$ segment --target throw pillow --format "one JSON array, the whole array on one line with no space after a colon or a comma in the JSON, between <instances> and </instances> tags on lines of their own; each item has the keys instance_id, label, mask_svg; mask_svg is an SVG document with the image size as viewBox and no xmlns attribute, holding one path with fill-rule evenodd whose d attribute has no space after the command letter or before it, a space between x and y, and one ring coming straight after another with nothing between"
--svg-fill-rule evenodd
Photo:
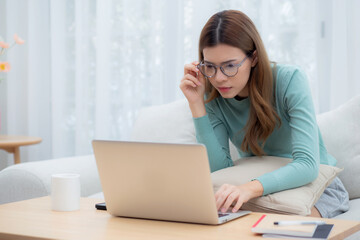
<instances>
[{"instance_id":1,"label":"throw pillow","mask_svg":"<svg viewBox=\"0 0 360 240\"><path fill-rule=\"evenodd\" d=\"M195 129L194 126L191 112L186 99L182 99L170 103L144 108L140 110L133 128L131 139L134 141L155 142L184 143L196 143ZM229 140L230 153L233 160L238 159L239 155L234 145Z\"/></svg>"},{"instance_id":2,"label":"throw pillow","mask_svg":"<svg viewBox=\"0 0 360 240\"><path fill-rule=\"evenodd\" d=\"M195 131L191 113L187 103L183 100L156 106L151 106L140 110L140 111L134 125L132 133L132 140L136 141L155 142L184 143L196 143Z\"/></svg>"},{"instance_id":3,"label":"throw pillow","mask_svg":"<svg viewBox=\"0 0 360 240\"><path fill-rule=\"evenodd\" d=\"M253 199L243 205L241 209L259 212L286 214L309 215L312 208L326 188L341 170L336 167L320 164L320 169L318 177L312 182L304 186L275 193ZM223 169L212 173L211 175L215 192L225 183L236 185L243 184L263 174L277 169L285 165L291 161L291 159L271 156L267 156L263 157L256 157L242 158L234 162L235 166Z\"/></svg>"},{"instance_id":4,"label":"throw pillow","mask_svg":"<svg viewBox=\"0 0 360 240\"><path fill-rule=\"evenodd\" d=\"M317 116L317 120L325 145L328 152L337 159L337 166L346 170L338 175L349 194L350 199L360 198L360 190L359 186L360 180L360 123L360 94L336 109L319 115Z\"/></svg>"}]
</instances>

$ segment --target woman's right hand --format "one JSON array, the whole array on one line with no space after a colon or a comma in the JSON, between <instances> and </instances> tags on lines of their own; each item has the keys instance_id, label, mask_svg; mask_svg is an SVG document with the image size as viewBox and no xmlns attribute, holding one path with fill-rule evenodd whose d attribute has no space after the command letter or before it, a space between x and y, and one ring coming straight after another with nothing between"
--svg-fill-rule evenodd
<instances>
[{"instance_id":1,"label":"woman's right hand","mask_svg":"<svg viewBox=\"0 0 360 240\"><path fill-rule=\"evenodd\" d=\"M204 77L196 66L200 63L196 61L191 63L184 66L184 77L181 79L180 88L190 104L200 104L198 103L204 104L205 85L205 81Z\"/></svg>"}]
</instances>

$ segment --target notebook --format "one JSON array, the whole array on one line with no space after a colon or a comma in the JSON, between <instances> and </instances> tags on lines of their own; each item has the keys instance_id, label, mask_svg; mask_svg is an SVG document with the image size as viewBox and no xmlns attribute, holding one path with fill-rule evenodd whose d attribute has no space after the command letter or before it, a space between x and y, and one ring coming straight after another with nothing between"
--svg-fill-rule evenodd
<instances>
[{"instance_id":1,"label":"notebook","mask_svg":"<svg viewBox=\"0 0 360 240\"><path fill-rule=\"evenodd\" d=\"M94 140L92 144L105 200L107 211L115 216L173 221L206 224L220 224L248 214L250 211L239 211L235 213L228 212L219 216L216 207L207 154L205 146L200 144L180 144L112 141Z\"/></svg>"},{"instance_id":2,"label":"notebook","mask_svg":"<svg viewBox=\"0 0 360 240\"><path fill-rule=\"evenodd\" d=\"M289 235L273 234L263 234L263 237L266 238L273 238L288 239L301 240L299 239L306 240L324 240L328 239L329 236L334 225L335 224L325 224L323 225L317 225L316 229L313 235L309 237L305 237Z\"/></svg>"},{"instance_id":3,"label":"notebook","mask_svg":"<svg viewBox=\"0 0 360 240\"><path fill-rule=\"evenodd\" d=\"M306 224L302 225L302 224L277 225L273 223L276 222L282 217L278 215L272 216L274 215L263 215L252 227L252 232L257 233L263 234L263 237L268 238L276 238L299 239L327 239L332 229L333 224L323 224L319 225L313 224ZM291 219L291 216L284 216L283 218ZM301 221L294 221L297 222L303 222Z\"/></svg>"}]
</instances>

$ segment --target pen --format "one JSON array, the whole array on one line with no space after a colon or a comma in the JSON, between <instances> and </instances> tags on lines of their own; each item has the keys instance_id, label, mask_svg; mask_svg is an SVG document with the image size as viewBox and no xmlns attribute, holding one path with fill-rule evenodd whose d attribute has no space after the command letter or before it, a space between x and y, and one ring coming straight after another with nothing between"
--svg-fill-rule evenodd
<instances>
[{"instance_id":1,"label":"pen","mask_svg":"<svg viewBox=\"0 0 360 240\"><path fill-rule=\"evenodd\" d=\"M327 223L323 221L276 221L275 223L274 221L274 225L284 226L285 225L323 225Z\"/></svg>"}]
</instances>

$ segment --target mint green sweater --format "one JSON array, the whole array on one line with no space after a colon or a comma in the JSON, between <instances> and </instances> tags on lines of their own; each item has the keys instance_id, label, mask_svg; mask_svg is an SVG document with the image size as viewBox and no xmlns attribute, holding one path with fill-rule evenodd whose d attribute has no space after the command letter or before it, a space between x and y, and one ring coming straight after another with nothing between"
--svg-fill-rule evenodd
<instances>
[{"instance_id":1,"label":"mint green sweater","mask_svg":"<svg viewBox=\"0 0 360 240\"><path fill-rule=\"evenodd\" d=\"M300 69L294 66L286 65L277 65L276 90L276 110L281 120L281 126L275 128L266 141L263 149L266 155L284 157L293 159L293 161L285 166L256 178L263 185L264 191L263 195L301 186L311 182L318 176L319 168L319 164L336 165L336 159L327 153L317 123L310 90L306 76ZM249 113L250 102L249 98L239 101L234 98L230 99L226 99L221 96L206 104L207 115L202 117L193 119L195 125L197 141L204 144L207 148L210 166L212 172L228 167L234 166L230 155L229 146L229 138L236 147L241 157L250 156L254 155L251 153L246 153L241 151L240 147L244 137L244 132L242 130L247 122Z\"/></svg>"}]
</instances>

